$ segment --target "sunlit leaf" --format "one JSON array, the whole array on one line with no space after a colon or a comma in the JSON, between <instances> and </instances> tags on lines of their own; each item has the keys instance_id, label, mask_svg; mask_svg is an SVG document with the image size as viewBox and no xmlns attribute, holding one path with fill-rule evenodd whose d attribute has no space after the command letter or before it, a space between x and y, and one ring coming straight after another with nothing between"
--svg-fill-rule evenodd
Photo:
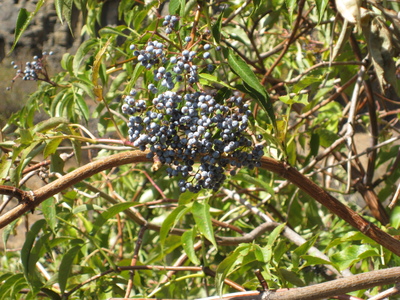
<instances>
[{"instance_id":1,"label":"sunlit leaf","mask_svg":"<svg viewBox=\"0 0 400 300\"><path fill-rule=\"evenodd\" d=\"M366 245L351 245L347 247L343 250L332 255L330 260L337 266L339 270L343 270L351 266L362 259L370 257L379 256L379 254L375 248L369 245L365 244Z\"/></svg>"},{"instance_id":2,"label":"sunlit leaf","mask_svg":"<svg viewBox=\"0 0 400 300\"><path fill-rule=\"evenodd\" d=\"M397 229L399 229L400 225L400 206L395 206L392 211L390 217L391 223L390 221L391 226Z\"/></svg>"},{"instance_id":3,"label":"sunlit leaf","mask_svg":"<svg viewBox=\"0 0 400 300\"><path fill-rule=\"evenodd\" d=\"M164 244L168 234L171 229L175 226L177 222L179 222L180 218L189 211L191 207L190 206L188 207L184 205L179 205L181 206L176 207L165 219L161 227L160 232L160 243L162 248Z\"/></svg>"},{"instance_id":4,"label":"sunlit leaf","mask_svg":"<svg viewBox=\"0 0 400 300\"><path fill-rule=\"evenodd\" d=\"M43 214L46 220L48 225L54 233L57 222L56 217L55 199L51 197L42 202L42 204L41 206Z\"/></svg>"},{"instance_id":5,"label":"sunlit leaf","mask_svg":"<svg viewBox=\"0 0 400 300\"><path fill-rule=\"evenodd\" d=\"M173 15L177 14L180 7L180 5L181 1L179 0L171 0L169 4L169 12L172 16Z\"/></svg>"},{"instance_id":6,"label":"sunlit leaf","mask_svg":"<svg viewBox=\"0 0 400 300\"><path fill-rule=\"evenodd\" d=\"M122 202L124 203L119 203L112 206L105 211L97 217L95 223L93 224L93 228L90 234L95 235L100 228L111 218L115 216L116 214L120 213L136 204L135 202Z\"/></svg>"},{"instance_id":7,"label":"sunlit leaf","mask_svg":"<svg viewBox=\"0 0 400 300\"><path fill-rule=\"evenodd\" d=\"M18 15L15 30L14 37L14 41L12 46L9 52L10 53L13 51L19 40L31 22L33 18L40 9L44 3L46 1L42 0L40 0L36 3L36 7L34 12L30 13L24 8L21 8Z\"/></svg>"},{"instance_id":8,"label":"sunlit leaf","mask_svg":"<svg viewBox=\"0 0 400 300\"><path fill-rule=\"evenodd\" d=\"M218 295L221 295L223 291L223 287L224 281L229 273L233 268L235 266L241 263L243 259L243 258L248 252L251 246L250 244L241 244L236 248L234 252L228 255L218 266L216 271L215 280L216 288Z\"/></svg>"},{"instance_id":9,"label":"sunlit leaf","mask_svg":"<svg viewBox=\"0 0 400 300\"><path fill-rule=\"evenodd\" d=\"M196 265L200 265L200 262L198 258L194 249L194 245L195 231L191 229L192 230L188 230L185 232L184 233L181 238L182 240L182 245L185 252L188 257L192 262L192 263Z\"/></svg>"},{"instance_id":10,"label":"sunlit leaf","mask_svg":"<svg viewBox=\"0 0 400 300\"><path fill-rule=\"evenodd\" d=\"M261 85L259 80L249 66L242 58L238 56L230 49L228 57L228 61L229 65L234 73L235 73L242 79L244 84L247 91L257 102L266 112L270 119L270 122L275 126L275 117L271 101L264 87Z\"/></svg>"},{"instance_id":11,"label":"sunlit leaf","mask_svg":"<svg viewBox=\"0 0 400 300\"><path fill-rule=\"evenodd\" d=\"M217 248L217 246L214 235L214 231L212 225L210 213L210 208L208 204L202 202L197 201L193 202L192 210L193 216L198 227L199 232L207 239Z\"/></svg>"}]
</instances>

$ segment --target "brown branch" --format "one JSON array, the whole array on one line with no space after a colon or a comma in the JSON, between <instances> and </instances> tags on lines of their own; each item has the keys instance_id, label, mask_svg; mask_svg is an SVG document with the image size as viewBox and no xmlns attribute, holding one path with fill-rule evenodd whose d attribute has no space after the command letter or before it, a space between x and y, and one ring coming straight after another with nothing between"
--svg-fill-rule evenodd
<instances>
[{"instance_id":1,"label":"brown branch","mask_svg":"<svg viewBox=\"0 0 400 300\"><path fill-rule=\"evenodd\" d=\"M300 125L303 120L309 117L314 113L320 109L322 107L328 104L340 96L340 95L343 91L357 80L358 75L354 75L353 77L349 79L346 83L336 89L335 93L328 98L322 101L313 107L308 111L296 117L300 118L301 119L292 125L288 127L288 131L289 131L295 128L299 125Z\"/></svg>"},{"instance_id":2,"label":"brown branch","mask_svg":"<svg viewBox=\"0 0 400 300\"><path fill-rule=\"evenodd\" d=\"M324 190L299 172L294 168L286 164L267 157L263 157L261 163L263 168L271 171L279 175L293 183L303 191L330 210L333 213L361 232L400 257L400 242L371 223L366 220L354 211L329 194Z\"/></svg>"},{"instance_id":3,"label":"brown branch","mask_svg":"<svg viewBox=\"0 0 400 300\"><path fill-rule=\"evenodd\" d=\"M331 296L343 294L358 290L371 288L377 286L397 283L400 279L400 267L395 267L386 269L369 272L352 276L346 278L342 278L320 284L304 287L292 289L285 291L272 293L269 297L264 299L275 300L281 299L290 300L314 300L327 298Z\"/></svg>"},{"instance_id":4,"label":"brown branch","mask_svg":"<svg viewBox=\"0 0 400 300\"><path fill-rule=\"evenodd\" d=\"M216 240L219 245L229 246L230 245L237 245L241 243L250 243L252 242L267 231L271 231L275 228L281 224L274 222L265 222L260 225L254 229L250 232L238 237L226 237L216 236Z\"/></svg>"},{"instance_id":5,"label":"brown branch","mask_svg":"<svg viewBox=\"0 0 400 300\"><path fill-rule=\"evenodd\" d=\"M379 229L376 225L372 224L328 193L294 168L283 162L267 157L263 157L261 161L261 168L271 171L290 181L317 201L326 207L333 213L344 220L349 224L387 249L400 257L400 242L388 234ZM46 199L83 180L97 173L110 168L127 164L143 162L151 162L151 160L146 158L147 152L135 151L129 151L121 153L115 154L103 159L98 160L81 167L50 183L45 186L38 189L33 192L34 198L27 192L20 193L33 200L24 202L0 217L0 228L5 226L25 213L33 209ZM9 187L5 188L3 186L3 190L9 193L14 189Z\"/></svg>"},{"instance_id":6,"label":"brown branch","mask_svg":"<svg viewBox=\"0 0 400 300\"><path fill-rule=\"evenodd\" d=\"M400 267L395 267L386 269L373 271L338 279L323 283L298 288L286 289L280 289L275 291L271 290L265 292L253 291L249 291L207 298L207 300L216 300L220 299L229 300L279 300L283 299L288 300L317 300L344 294L354 291L385 285L394 284L400 281ZM108 270L100 274L94 276L83 282L72 289L66 294L70 295L75 291L84 285L89 283L105 275L115 272L138 270L162 270L185 271L198 272L203 271L211 276L213 272L209 272L202 267L184 266L179 267L143 265L144 266L123 266Z\"/></svg>"},{"instance_id":7,"label":"brown branch","mask_svg":"<svg viewBox=\"0 0 400 300\"><path fill-rule=\"evenodd\" d=\"M265 292L248 291L241 293L232 293L230 294L207 298L207 300L283 300L315 300L328 298L363 289L366 289L378 286L397 283L400 279L400 266L392 268L374 271L334 280L319 284L311 285L306 287L286 289L281 289L274 291L270 290ZM334 297L337 299L346 299L341 297Z\"/></svg>"},{"instance_id":8,"label":"brown branch","mask_svg":"<svg viewBox=\"0 0 400 300\"><path fill-rule=\"evenodd\" d=\"M32 210L45 200L69 187L86 179L100 172L115 167L131 163L148 162L152 161L146 158L146 152L136 151L132 151L130 152L125 152L112 155L104 159L98 160L87 164L44 186L34 191L33 192L33 201L25 201L13 209L9 211L0 217L0 228L2 228L14 220L18 218L27 212ZM9 195L11 187L0 186L0 193ZM28 193L20 190L19 195L28 195Z\"/></svg>"},{"instance_id":9,"label":"brown branch","mask_svg":"<svg viewBox=\"0 0 400 300\"><path fill-rule=\"evenodd\" d=\"M144 234L147 229L147 224L144 224L141 228L138 234L138 238L137 239L135 248L132 260L131 261L131 265L129 266L136 266L137 261L139 253L142 243ZM135 272L134 268L133 270L130 271L130 278L129 278L125 296L126 298L129 297L130 294L133 287L133 280Z\"/></svg>"},{"instance_id":10,"label":"brown branch","mask_svg":"<svg viewBox=\"0 0 400 300\"><path fill-rule=\"evenodd\" d=\"M261 82L263 84L265 84L266 80L268 77L279 63L287 52L289 48L289 47L293 42L295 40L295 36L298 29L300 25L300 23L303 17L302 15L305 2L305 0L300 0L298 4L298 14L291 34L284 45L283 49L281 53L278 58L277 58L273 64L265 74Z\"/></svg>"}]
</instances>

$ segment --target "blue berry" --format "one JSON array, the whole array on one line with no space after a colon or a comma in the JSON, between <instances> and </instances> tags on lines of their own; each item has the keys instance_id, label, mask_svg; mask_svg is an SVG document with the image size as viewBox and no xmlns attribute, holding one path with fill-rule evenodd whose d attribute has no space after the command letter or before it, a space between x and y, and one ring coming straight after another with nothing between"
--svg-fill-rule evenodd
<instances>
[{"instance_id":1,"label":"blue berry","mask_svg":"<svg viewBox=\"0 0 400 300\"><path fill-rule=\"evenodd\" d=\"M210 52L206 52L204 53L203 54L203 58L206 59L210 58L211 55Z\"/></svg>"}]
</instances>

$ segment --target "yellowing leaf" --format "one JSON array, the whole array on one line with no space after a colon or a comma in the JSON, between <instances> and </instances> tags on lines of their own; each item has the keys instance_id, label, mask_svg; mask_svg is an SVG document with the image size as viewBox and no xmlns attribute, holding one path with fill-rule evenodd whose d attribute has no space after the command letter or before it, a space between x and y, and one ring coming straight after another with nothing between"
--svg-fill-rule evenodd
<instances>
[{"instance_id":1,"label":"yellowing leaf","mask_svg":"<svg viewBox=\"0 0 400 300\"><path fill-rule=\"evenodd\" d=\"M99 75L99 71L103 56L104 56L109 45L111 41L110 37L105 44L96 55L92 70L92 82L95 87L94 92L98 101L102 101L103 99L103 90L102 85L98 84Z\"/></svg>"}]
</instances>

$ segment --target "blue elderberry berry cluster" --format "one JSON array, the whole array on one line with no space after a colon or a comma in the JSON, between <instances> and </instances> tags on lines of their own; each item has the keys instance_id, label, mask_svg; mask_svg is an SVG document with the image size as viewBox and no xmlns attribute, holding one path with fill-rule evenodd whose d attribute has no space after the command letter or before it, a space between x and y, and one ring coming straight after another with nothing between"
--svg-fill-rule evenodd
<instances>
[{"instance_id":1,"label":"blue elderberry berry cluster","mask_svg":"<svg viewBox=\"0 0 400 300\"><path fill-rule=\"evenodd\" d=\"M17 70L16 73L16 77L21 77L23 81L24 80L37 80L39 79L39 75L45 73L45 57L48 55L52 55L53 53L52 51L48 53L43 51L43 55L40 59L38 56L34 56L32 61L29 62L29 61L25 63L25 67L23 70L18 68L18 65L13 61L12 60L11 65Z\"/></svg>"},{"instance_id":2,"label":"blue elderberry berry cluster","mask_svg":"<svg viewBox=\"0 0 400 300\"><path fill-rule=\"evenodd\" d=\"M130 49L139 62L148 70L152 70L153 81L148 83L144 88L131 90L129 94L124 97L123 112L130 115L128 123L129 131L129 139L133 146L143 151L148 150L147 158L152 159L167 166L166 171L170 177L179 177L178 185L181 192L189 191L198 192L203 189L218 190L227 178L227 171L233 176L238 168L245 167L250 169L260 166L260 160L263 154L263 146L255 144L251 137L249 127L249 118L251 114L248 103L243 100L239 93L235 93L227 99L218 101L211 95L201 90L199 83L199 69L206 70L210 73L214 68L210 51L214 47L210 44L197 43L195 47L168 52L169 47L157 41L149 41L142 50L135 50L137 46L131 45ZM166 16L163 25L172 28L179 18L172 16ZM185 42L190 42L192 38L184 38Z\"/></svg>"},{"instance_id":3,"label":"blue elderberry berry cluster","mask_svg":"<svg viewBox=\"0 0 400 300\"><path fill-rule=\"evenodd\" d=\"M165 28L165 32L167 35L172 33L174 29L175 25L179 20L180 19L176 16L172 15L166 15L162 24Z\"/></svg>"},{"instance_id":4,"label":"blue elderberry berry cluster","mask_svg":"<svg viewBox=\"0 0 400 300\"><path fill-rule=\"evenodd\" d=\"M198 192L202 189L218 190L226 179L225 173L228 168L232 169L232 175L236 168L246 167L251 169L260 166L260 159L263 154L263 147L259 145L254 145L247 131L251 112L248 106L239 95L235 95L226 100L226 104L220 104L210 95L201 92L187 93L180 95L175 92L169 91L160 94L149 103L143 100L135 100L135 90L125 98L126 103L122 107L123 111L132 115L129 119L129 137L134 146L139 148L143 151L149 149L148 158L156 158L163 164L168 165L167 172L170 177L181 176L178 184L181 192L188 190L192 192ZM199 167L194 167L195 161L199 161Z\"/></svg>"},{"instance_id":5,"label":"blue elderberry berry cluster","mask_svg":"<svg viewBox=\"0 0 400 300\"><path fill-rule=\"evenodd\" d=\"M164 46L162 42L157 42L149 41L145 49L139 51L134 49L137 48L133 45L129 46L131 50L134 50L133 54L137 59L145 68L149 70L150 69L155 65L157 65L161 63L166 63L165 54L163 50Z\"/></svg>"}]
</instances>

